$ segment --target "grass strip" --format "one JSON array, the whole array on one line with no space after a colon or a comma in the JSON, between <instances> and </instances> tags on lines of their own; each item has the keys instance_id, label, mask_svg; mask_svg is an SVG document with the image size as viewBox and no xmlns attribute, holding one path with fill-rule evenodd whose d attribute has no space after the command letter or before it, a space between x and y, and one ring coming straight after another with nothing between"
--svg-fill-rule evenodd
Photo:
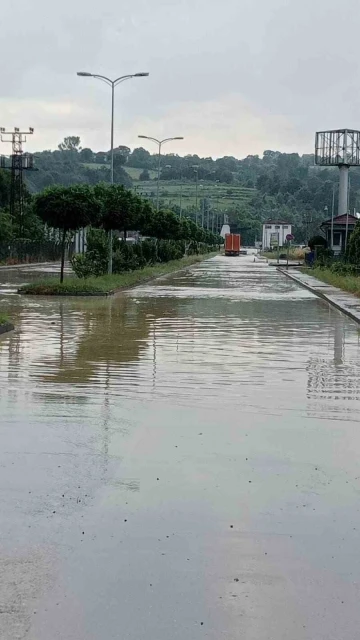
<instances>
[{"instance_id":1,"label":"grass strip","mask_svg":"<svg viewBox=\"0 0 360 640\"><path fill-rule=\"evenodd\" d=\"M360 297L360 276L345 275L341 275L334 273L329 269L317 267L313 269L304 271L310 275L324 282L340 289L351 293L359 297Z\"/></svg>"}]
</instances>

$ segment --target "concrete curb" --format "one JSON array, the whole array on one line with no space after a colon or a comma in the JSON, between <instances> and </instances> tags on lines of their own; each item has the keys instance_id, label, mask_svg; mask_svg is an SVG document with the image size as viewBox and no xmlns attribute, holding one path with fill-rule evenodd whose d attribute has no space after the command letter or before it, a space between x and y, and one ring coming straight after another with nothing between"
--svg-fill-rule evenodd
<instances>
[{"instance_id":1,"label":"concrete curb","mask_svg":"<svg viewBox=\"0 0 360 640\"><path fill-rule=\"evenodd\" d=\"M334 295L328 295L310 284L294 274L290 274L288 271L281 268L276 269L281 273L326 302L342 313L346 315L359 324L360 324L360 299L352 294L327 284L317 279L313 276L310 276L314 282L318 283L319 287L323 288L327 287L333 291ZM337 300L335 295L347 300L350 305L350 308L344 304L341 300ZM359 308L357 312L352 310L351 306Z\"/></svg>"},{"instance_id":2,"label":"concrete curb","mask_svg":"<svg viewBox=\"0 0 360 640\"><path fill-rule=\"evenodd\" d=\"M13 324L6 322L8 323L2 323L4 324L0 325L0 335L14 330L14 328L15 328Z\"/></svg>"}]
</instances>

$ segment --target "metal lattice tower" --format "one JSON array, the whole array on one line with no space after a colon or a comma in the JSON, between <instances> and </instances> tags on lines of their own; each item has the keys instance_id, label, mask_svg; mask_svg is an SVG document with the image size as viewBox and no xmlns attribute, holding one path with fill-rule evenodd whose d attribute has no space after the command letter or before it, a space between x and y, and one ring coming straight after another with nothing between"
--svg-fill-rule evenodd
<instances>
[{"instance_id":1,"label":"metal lattice tower","mask_svg":"<svg viewBox=\"0 0 360 640\"><path fill-rule=\"evenodd\" d=\"M24 154L23 149L23 143L27 141L27 135L32 135L35 129L31 128L25 132L19 130L19 128L14 128L14 131L6 131L4 127L0 127L0 133L1 141L12 144L11 166L6 166L5 156L1 158L1 168L10 169L11 173L10 208L10 213L14 220L17 220L19 224L19 232L21 237L23 234L24 203L23 196L23 170L33 170L33 156L29 154Z\"/></svg>"},{"instance_id":2,"label":"metal lattice tower","mask_svg":"<svg viewBox=\"0 0 360 640\"><path fill-rule=\"evenodd\" d=\"M338 215L346 215L348 212L348 180L349 168L352 166L360 166L360 131L351 129L340 129L317 132L315 144L315 163L319 165L328 167L335 166L339 167L339 192Z\"/></svg>"}]
</instances>

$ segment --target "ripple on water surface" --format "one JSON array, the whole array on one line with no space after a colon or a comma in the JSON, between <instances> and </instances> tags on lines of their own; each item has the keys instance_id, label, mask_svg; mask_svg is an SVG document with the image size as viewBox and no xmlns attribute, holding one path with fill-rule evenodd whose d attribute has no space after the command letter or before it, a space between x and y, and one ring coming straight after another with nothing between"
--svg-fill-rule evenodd
<instances>
[{"instance_id":1,"label":"ripple on water surface","mask_svg":"<svg viewBox=\"0 0 360 640\"><path fill-rule=\"evenodd\" d=\"M29 584L36 585L36 597L46 592L47 579L55 585L55 593L28 620L23 606L15 637L31 628L29 639L45 640L56 635L77 640L120 637L136 640L142 636L194 640L202 627L210 640L228 639L308 638L354 640L360 622L358 608L360 565L356 532L360 527L358 508L360 441L358 430L360 348L358 326L262 262L254 262L252 257L233 259L218 257L187 270L108 299L34 298L15 296L16 285L27 277L21 272L8 274L1 298L2 306L12 318L17 331L0 339L0 399L1 433L0 474L2 541L10 556L22 553L21 563L16 557L17 594L11 592L14 561L6 559L5 599L7 610L17 611L13 602L29 602ZM9 628L2 635L13 640Z\"/></svg>"}]
</instances>

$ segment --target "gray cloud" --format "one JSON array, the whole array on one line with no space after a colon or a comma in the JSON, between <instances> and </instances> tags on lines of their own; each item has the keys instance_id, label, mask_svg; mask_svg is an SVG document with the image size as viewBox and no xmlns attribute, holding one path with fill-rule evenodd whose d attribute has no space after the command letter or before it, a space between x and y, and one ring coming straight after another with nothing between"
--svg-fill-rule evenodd
<instances>
[{"instance_id":1,"label":"gray cloud","mask_svg":"<svg viewBox=\"0 0 360 640\"><path fill-rule=\"evenodd\" d=\"M130 0L125 4L115 0L62 0L61 4L42 0L19 0L2 8L2 23L6 29L2 39L2 49L5 60L0 70L1 86L1 126L35 126L36 133L28 149L53 148L67 134L80 134L84 145L103 149L109 147L109 89L98 81L75 76L78 69L114 76L143 70L151 72L150 78L132 80L118 87L116 98L116 142L135 146L138 132L156 136L184 135L186 140L173 146L172 151L210 155L261 153L266 148L306 152L312 151L315 130L321 128L360 127L358 80L358 37L360 18L359 0L345 0L340 7L338 0L218 0Z\"/></svg>"}]
</instances>

